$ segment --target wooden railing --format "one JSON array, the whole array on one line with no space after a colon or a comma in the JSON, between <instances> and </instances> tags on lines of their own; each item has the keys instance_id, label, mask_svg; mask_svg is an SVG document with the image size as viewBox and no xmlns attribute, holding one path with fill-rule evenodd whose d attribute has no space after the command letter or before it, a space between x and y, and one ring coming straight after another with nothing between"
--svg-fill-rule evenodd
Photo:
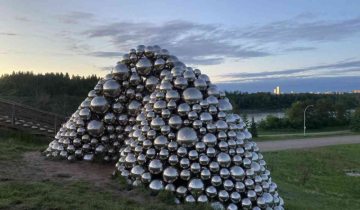
<instances>
[{"instance_id":1,"label":"wooden railing","mask_svg":"<svg viewBox=\"0 0 360 210\"><path fill-rule=\"evenodd\" d=\"M43 111L29 106L14 102L2 99L0 99L0 125L8 128L24 130L28 130L36 134L44 134L48 136L53 136L56 134L62 123L66 122L66 117L49 112Z\"/></svg>"}]
</instances>

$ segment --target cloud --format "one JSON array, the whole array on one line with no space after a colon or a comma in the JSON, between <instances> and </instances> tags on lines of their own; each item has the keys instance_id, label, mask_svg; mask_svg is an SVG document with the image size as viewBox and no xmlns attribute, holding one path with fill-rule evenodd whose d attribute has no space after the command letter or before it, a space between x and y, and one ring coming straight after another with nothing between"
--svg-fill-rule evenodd
<instances>
[{"instance_id":1,"label":"cloud","mask_svg":"<svg viewBox=\"0 0 360 210\"><path fill-rule=\"evenodd\" d=\"M193 58L189 56L184 56L180 57L182 58L181 60L187 64L204 65L213 65L222 64L220 63L224 62L224 58L203 58L195 57Z\"/></svg>"},{"instance_id":2,"label":"cloud","mask_svg":"<svg viewBox=\"0 0 360 210\"><path fill-rule=\"evenodd\" d=\"M297 19L293 19L275 22L265 25L248 27L240 31L234 30L233 36L244 39L253 40L262 43L289 43L302 41L313 42L323 42L338 41L358 35L360 32L360 17L356 18L332 21L314 20L309 20L305 21Z\"/></svg>"},{"instance_id":3,"label":"cloud","mask_svg":"<svg viewBox=\"0 0 360 210\"><path fill-rule=\"evenodd\" d=\"M0 33L0 35L7 36L18 36L21 34L11 33Z\"/></svg>"},{"instance_id":4,"label":"cloud","mask_svg":"<svg viewBox=\"0 0 360 210\"><path fill-rule=\"evenodd\" d=\"M177 20L168 21L163 23L141 22L115 22L107 24L95 26L80 33L90 39L107 39L113 44L115 49L124 52L140 44L149 45L158 45L166 47L173 54L177 56L189 65L213 65L222 63L228 60L234 60L279 55L277 54L316 50L318 47L300 47L292 45L300 43L308 43L313 45L313 42L329 42L340 41L360 34L360 17L340 20L319 20L317 13L305 12L291 19L260 25L256 25L239 28L230 28L220 24L204 24L187 21ZM107 53L112 57L114 49ZM91 18L91 16L84 15L87 18Z\"/></svg>"},{"instance_id":5,"label":"cloud","mask_svg":"<svg viewBox=\"0 0 360 210\"><path fill-rule=\"evenodd\" d=\"M201 24L185 21L175 20L177 21L169 21L162 24L142 23L120 22L99 26L85 31L81 33L89 38L110 38L110 40L118 50L126 52L131 48L139 44L152 45L156 44L161 46L165 46L170 52L189 64L200 65L210 65L222 63L227 59L241 59L248 58L269 56L271 53L263 51L257 47L253 46L249 46L237 43L228 36L227 31L222 25L212 24ZM108 52L109 56L113 56L114 52ZM106 55L104 52L100 55Z\"/></svg>"},{"instance_id":6,"label":"cloud","mask_svg":"<svg viewBox=\"0 0 360 210\"><path fill-rule=\"evenodd\" d=\"M349 58L344 61L323 65L317 65L304 68L292 69L290 69L278 71L250 73L244 73L226 74L218 76L218 77L225 78L240 78L241 80L245 80L249 78L257 78L266 77L267 79L270 77L276 77L293 76L297 74L303 73L307 73L311 71L316 71L325 70L328 72L324 74L326 74L330 75L333 73L339 74L337 73L341 72L339 73L352 72L358 72L352 69L353 68L359 68L360 66L360 60L353 60L353 58Z\"/></svg>"},{"instance_id":7,"label":"cloud","mask_svg":"<svg viewBox=\"0 0 360 210\"><path fill-rule=\"evenodd\" d=\"M285 52L293 52L306 51L310 51L318 49L319 48L313 47L291 47L293 48L289 48L282 50Z\"/></svg>"},{"instance_id":8,"label":"cloud","mask_svg":"<svg viewBox=\"0 0 360 210\"><path fill-rule=\"evenodd\" d=\"M65 15L58 15L57 18L61 20L63 22L67 24L77 24L81 21L85 20L89 20L93 18L94 18L94 14L78 11L73 11Z\"/></svg>"},{"instance_id":9,"label":"cloud","mask_svg":"<svg viewBox=\"0 0 360 210\"><path fill-rule=\"evenodd\" d=\"M337 63L343 63L351 61L356 59L356 57L350 57L352 58L348 58L340 61Z\"/></svg>"},{"instance_id":10,"label":"cloud","mask_svg":"<svg viewBox=\"0 0 360 210\"><path fill-rule=\"evenodd\" d=\"M351 69L341 71L343 72L360 72L360 68L355 68L357 69Z\"/></svg>"},{"instance_id":11,"label":"cloud","mask_svg":"<svg viewBox=\"0 0 360 210\"><path fill-rule=\"evenodd\" d=\"M44 36L33 34L23 34L8 32L0 32L0 36L4 36L15 37L20 39L24 39L33 38L38 39L38 38L50 40L50 38L46 36Z\"/></svg>"},{"instance_id":12,"label":"cloud","mask_svg":"<svg viewBox=\"0 0 360 210\"><path fill-rule=\"evenodd\" d=\"M25 17L15 17L15 20L23 22L34 22Z\"/></svg>"},{"instance_id":13,"label":"cloud","mask_svg":"<svg viewBox=\"0 0 360 210\"><path fill-rule=\"evenodd\" d=\"M301 20L302 19L314 19L319 17L319 14L314 12L306 11L307 12L303 12L296 16L295 19Z\"/></svg>"},{"instance_id":14,"label":"cloud","mask_svg":"<svg viewBox=\"0 0 360 210\"><path fill-rule=\"evenodd\" d=\"M72 51L80 52L89 51L91 50L91 46L88 44L83 44L76 42L78 43L74 43L70 44L69 45L68 49Z\"/></svg>"},{"instance_id":15,"label":"cloud","mask_svg":"<svg viewBox=\"0 0 360 210\"><path fill-rule=\"evenodd\" d=\"M113 58L114 57L118 57L120 60L121 56L125 53L113 52L107 52L100 51L96 52L93 52L85 54L88 55L96 57L109 57Z\"/></svg>"},{"instance_id":16,"label":"cloud","mask_svg":"<svg viewBox=\"0 0 360 210\"><path fill-rule=\"evenodd\" d=\"M115 67L111 66L106 66L108 67L101 67L100 70L103 71L110 71Z\"/></svg>"}]
</instances>

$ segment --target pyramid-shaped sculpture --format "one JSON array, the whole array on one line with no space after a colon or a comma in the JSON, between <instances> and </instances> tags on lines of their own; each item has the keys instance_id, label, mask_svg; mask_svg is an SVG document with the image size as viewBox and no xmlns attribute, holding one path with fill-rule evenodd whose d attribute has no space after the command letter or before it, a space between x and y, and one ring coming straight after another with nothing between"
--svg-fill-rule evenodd
<instances>
[{"instance_id":1,"label":"pyramid-shaped sculpture","mask_svg":"<svg viewBox=\"0 0 360 210\"><path fill-rule=\"evenodd\" d=\"M234 210L239 209L253 210L266 209L282 210L283 200L278 196L277 185L271 181L270 174L255 142L251 141L252 136L247 130L245 124L237 114L231 114L232 106L224 93L212 84L208 76L199 70L188 67L165 49L156 46L147 46L139 45L136 50L132 48L128 54L124 54L111 73L100 80L70 119L60 130L45 152L49 156L58 156L72 160L81 160L92 161L96 158L101 158L107 161L116 161L116 173L127 178L128 182L135 186L146 185L155 193L163 189L175 192L175 202L210 202L214 208Z\"/></svg>"}]
</instances>

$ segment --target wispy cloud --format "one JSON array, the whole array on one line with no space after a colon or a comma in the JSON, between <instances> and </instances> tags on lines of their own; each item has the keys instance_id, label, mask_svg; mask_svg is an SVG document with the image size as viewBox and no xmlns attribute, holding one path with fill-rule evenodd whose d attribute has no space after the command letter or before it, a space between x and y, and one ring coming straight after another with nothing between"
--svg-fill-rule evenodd
<instances>
[{"instance_id":1,"label":"wispy cloud","mask_svg":"<svg viewBox=\"0 0 360 210\"><path fill-rule=\"evenodd\" d=\"M299 20L304 19L314 19L319 17L320 15L319 13L308 11L304 12L303 12L296 16L295 19Z\"/></svg>"},{"instance_id":2,"label":"wispy cloud","mask_svg":"<svg viewBox=\"0 0 360 210\"><path fill-rule=\"evenodd\" d=\"M313 47L291 47L293 48L289 48L282 50L285 52L293 52L310 51L318 49L319 48Z\"/></svg>"},{"instance_id":3,"label":"wispy cloud","mask_svg":"<svg viewBox=\"0 0 360 210\"><path fill-rule=\"evenodd\" d=\"M7 36L18 36L21 34L11 33L0 33L0 35Z\"/></svg>"},{"instance_id":4,"label":"wispy cloud","mask_svg":"<svg viewBox=\"0 0 360 210\"><path fill-rule=\"evenodd\" d=\"M113 66L109 66L107 67L101 67L100 70L103 71L111 71L113 68Z\"/></svg>"},{"instance_id":5,"label":"wispy cloud","mask_svg":"<svg viewBox=\"0 0 360 210\"><path fill-rule=\"evenodd\" d=\"M99 51L95 52L88 53L85 55L88 55L96 57L118 57L120 60L121 56L125 53L113 52L106 52Z\"/></svg>"},{"instance_id":6,"label":"wispy cloud","mask_svg":"<svg viewBox=\"0 0 360 210\"><path fill-rule=\"evenodd\" d=\"M23 22L34 22L29 19L25 17L15 17L15 20Z\"/></svg>"},{"instance_id":7,"label":"wispy cloud","mask_svg":"<svg viewBox=\"0 0 360 210\"><path fill-rule=\"evenodd\" d=\"M349 19L332 21L314 20L316 21L311 20L305 21L297 19L293 19L281 21L276 22L265 25L257 26L252 26L244 29L240 31L235 30L233 34L236 37L250 40L254 40L260 43L291 43L296 41L319 42L339 41L360 34L360 17Z\"/></svg>"},{"instance_id":8,"label":"wispy cloud","mask_svg":"<svg viewBox=\"0 0 360 210\"><path fill-rule=\"evenodd\" d=\"M73 43L69 45L68 49L72 51L79 52L84 52L88 51L87 52L91 50L91 46L88 44L84 44L76 42L77 43Z\"/></svg>"},{"instance_id":9,"label":"wispy cloud","mask_svg":"<svg viewBox=\"0 0 360 210\"><path fill-rule=\"evenodd\" d=\"M360 60L354 60L350 58L343 61L330 64L322 65L317 65L303 68L291 69L276 71L271 71L252 73L239 73L219 75L218 77L223 78L229 82L250 81L269 80L269 79L290 77L295 78L304 78L324 76L328 76L328 77L336 75L343 74L351 72L355 73L360 72Z\"/></svg>"},{"instance_id":10,"label":"wispy cloud","mask_svg":"<svg viewBox=\"0 0 360 210\"><path fill-rule=\"evenodd\" d=\"M80 33L90 39L108 39L119 52L125 52L139 44L152 45L156 44L166 47L170 52L189 64L194 65L212 65L221 63L227 60L235 60L268 56L301 51L309 51L316 50L318 47L299 46L299 43L306 45L316 42L331 42L343 40L360 34L360 17L342 20L318 20L316 13L307 12L290 19L262 25L258 25L240 28L231 28L218 24L202 24L193 22L178 20L169 21L164 23L138 22L116 22L108 24L95 26ZM88 53L93 56L112 57L116 54L113 49L112 51L99 53L98 52ZM270 46L276 44L275 48Z\"/></svg>"},{"instance_id":11,"label":"wispy cloud","mask_svg":"<svg viewBox=\"0 0 360 210\"><path fill-rule=\"evenodd\" d=\"M341 72L359 72L360 74L360 68L355 68L357 69L350 69L344 70Z\"/></svg>"},{"instance_id":12,"label":"wispy cloud","mask_svg":"<svg viewBox=\"0 0 360 210\"><path fill-rule=\"evenodd\" d=\"M99 26L81 33L89 38L109 38L114 45L120 51L126 52L140 43L147 45L152 45L156 44L164 46L168 49L175 55L181 58L189 64L202 65L208 65L222 63L226 58L231 59L236 59L269 56L271 53L260 50L258 47L245 45L234 42L227 34L227 30L222 25L210 24L201 24L185 21L178 20L166 22L162 24L140 23L120 22ZM110 57L114 56L114 52L107 52ZM99 55L106 56L105 51ZM97 56L100 54L96 52L92 55Z\"/></svg>"},{"instance_id":13,"label":"wispy cloud","mask_svg":"<svg viewBox=\"0 0 360 210\"><path fill-rule=\"evenodd\" d=\"M77 11L73 11L69 13L64 15L58 15L57 18L61 20L63 22L67 24L77 24L81 21L86 20L92 20L90 19L94 18L94 14L85 12Z\"/></svg>"}]
</instances>

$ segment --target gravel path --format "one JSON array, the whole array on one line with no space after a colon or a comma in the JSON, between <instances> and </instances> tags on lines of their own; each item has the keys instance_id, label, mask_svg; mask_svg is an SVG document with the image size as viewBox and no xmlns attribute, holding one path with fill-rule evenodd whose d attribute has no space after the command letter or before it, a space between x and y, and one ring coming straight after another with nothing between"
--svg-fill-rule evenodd
<instances>
[{"instance_id":1,"label":"gravel path","mask_svg":"<svg viewBox=\"0 0 360 210\"><path fill-rule=\"evenodd\" d=\"M336 134L347 133L351 131L349 130L342 130L340 131L321 132L307 133L305 134L309 135L325 135ZM273 137L278 136L288 136L299 135L303 135L303 133L291 133L289 134L273 134L263 135L259 135L259 137L270 137L275 136Z\"/></svg>"},{"instance_id":2,"label":"gravel path","mask_svg":"<svg viewBox=\"0 0 360 210\"><path fill-rule=\"evenodd\" d=\"M360 135L353 135L349 136L345 136L325 137L317 138L301 139L287 140L271 141L257 142L257 144L261 151L265 152L268 151L290 150L293 149L301 149L314 148L333 145L352 144L360 143Z\"/></svg>"}]
</instances>

